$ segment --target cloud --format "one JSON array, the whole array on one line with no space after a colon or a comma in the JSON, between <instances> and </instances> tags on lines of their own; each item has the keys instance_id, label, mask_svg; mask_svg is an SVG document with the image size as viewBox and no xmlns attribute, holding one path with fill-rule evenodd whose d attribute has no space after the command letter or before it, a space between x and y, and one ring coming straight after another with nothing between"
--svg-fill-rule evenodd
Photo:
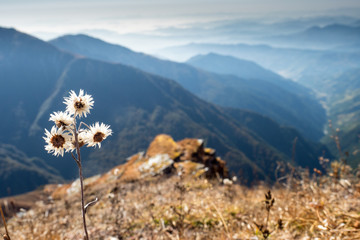
<instances>
[{"instance_id":1,"label":"cloud","mask_svg":"<svg viewBox=\"0 0 360 240\"><path fill-rule=\"evenodd\" d=\"M114 0L74 0L35 0L31 1L25 0L14 0L10 1L0 0L0 25L7 27L14 27L21 31L33 34L46 40L67 33L78 33L83 31L96 29L113 32L118 34L141 33L150 32L162 28L183 28L191 25L210 22L243 18L291 16L291 17L334 12L338 12L342 9L341 14L350 13L357 16L359 12L360 1L356 0L304 0L300 1L294 0L224 0L220 1L216 0L124 0L120 1Z\"/></svg>"}]
</instances>

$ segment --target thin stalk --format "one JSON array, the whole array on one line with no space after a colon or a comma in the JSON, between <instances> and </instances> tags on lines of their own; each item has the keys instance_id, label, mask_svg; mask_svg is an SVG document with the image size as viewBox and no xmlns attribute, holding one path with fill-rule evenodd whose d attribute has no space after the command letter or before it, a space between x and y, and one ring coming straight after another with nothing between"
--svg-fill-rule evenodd
<instances>
[{"instance_id":1,"label":"thin stalk","mask_svg":"<svg viewBox=\"0 0 360 240\"><path fill-rule=\"evenodd\" d=\"M6 235L8 238L10 240L10 237L8 232L6 223L4 215L2 208L2 206L0 206L0 210L2 218L4 224L5 232L6 230Z\"/></svg>"},{"instance_id":2,"label":"thin stalk","mask_svg":"<svg viewBox=\"0 0 360 240\"><path fill-rule=\"evenodd\" d=\"M80 130L82 125L85 125L89 130L90 128L86 123L82 122L80 122L78 129L79 130Z\"/></svg>"},{"instance_id":3,"label":"thin stalk","mask_svg":"<svg viewBox=\"0 0 360 240\"><path fill-rule=\"evenodd\" d=\"M293 140L292 156L292 164L295 164L295 158L296 150L296 146L298 138L299 137L295 137L294 142ZM292 168L290 176L288 180L287 190L289 191L292 185L292 182L295 170L295 167L291 166Z\"/></svg>"},{"instance_id":4,"label":"thin stalk","mask_svg":"<svg viewBox=\"0 0 360 240\"><path fill-rule=\"evenodd\" d=\"M266 222L265 225L265 229L267 229L270 215L270 209L268 209L267 212Z\"/></svg>"},{"instance_id":5,"label":"thin stalk","mask_svg":"<svg viewBox=\"0 0 360 240\"><path fill-rule=\"evenodd\" d=\"M79 162L80 163L79 168L80 183L81 187L81 200L82 214L84 230L85 239L88 240L89 240L88 232L87 231L86 221L85 212L84 195L83 179L81 163Z\"/></svg>"},{"instance_id":6,"label":"thin stalk","mask_svg":"<svg viewBox=\"0 0 360 240\"><path fill-rule=\"evenodd\" d=\"M85 240L89 240L89 238L87 230L85 213L84 194L83 178L81 160L81 156L79 143L78 138L78 132L76 128L76 121L74 121L75 123L74 131L75 143L76 151L77 155L77 159L75 159L79 169L79 177L81 189L81 203L82 213L84 232L84 236Z\"/></svg>"},{"instance_id":7,"label":"thin stalk","mask_svg":"<svg viewBox=\"0 0 360 240\"><path fill-rule=\"evenodd\" d=\"M225 230L229 238L230 236L230 234L226 223L221 213L214 203L212 202L210 202L211 204L215 209L217 213L220 218L220 219L222 222Z\"/></svg>"}]
</instances>

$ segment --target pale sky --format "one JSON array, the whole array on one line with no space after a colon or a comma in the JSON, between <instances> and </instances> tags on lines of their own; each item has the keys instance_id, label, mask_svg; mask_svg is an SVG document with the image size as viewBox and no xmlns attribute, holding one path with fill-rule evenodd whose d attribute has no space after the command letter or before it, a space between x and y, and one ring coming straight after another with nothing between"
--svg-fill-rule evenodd
<instances>
[{"instance_id":1,"label":"pale sky","mask_svg":"<svg viewBox=\"0 0 360 240\"><path fill-rule=\"evenodd\" d=\"M145 32L165 27L179 27L196 22L202 22L242 18L267 17L289 17L322 14L338 14L355 16L359 15L360 0L117 0L85 0L0 0L0 27L13 27L21 31L32 34L45 40L64 34L81 32L85 30L105 30L115 32L119 34Z\"/></svg>"}]
</instances>

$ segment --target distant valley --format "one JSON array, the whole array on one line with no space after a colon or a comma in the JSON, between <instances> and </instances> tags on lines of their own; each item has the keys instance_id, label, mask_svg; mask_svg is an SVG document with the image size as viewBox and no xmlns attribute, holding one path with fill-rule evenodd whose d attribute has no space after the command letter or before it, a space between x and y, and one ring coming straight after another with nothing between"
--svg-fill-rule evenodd
<instances>
[{"instance_id":1,"label":"distant valley","mask_svg":"<svg viewBox=\"0 0 360 240\"><path fill-rule=\"evenodd\" d=\"M287 33L272 39L268 38L262 38L263 44L230 44L196 43L168 48L156 52L160 55L181 61L194 61L200 54L204 56L211 54L225 55L230 57L254 62L285 77L290 78L314 91L327 110L327 118L332 121L333 130L325 126L326 135L322 140L332 151L338 157L346 158L354 169L359 163L360 126L358 120L359 99L360 65L360 51L359 26L358 21L353 20L346 23L339 24L333 23L321 26L308 27L298 32ZM221 68L213 65L212 70L221 69L222 73L237 74L236 69L228 65ZM340 154L332 137L339 135L342 153ZM321 45L320 50L314 45ZM200 62L201 67L207 67Z\"/></svg>"},{"instance_id":2,"label":"distant valley","mask_svg":"<svg viewBox=\"0 0 360 240\"><path fill-rule=\"evenodd\" d=\"M124 163L129 156L145 150L151 140L158 134L170 134L175 140L189 137L203 139L207 146L217 149L217 154L227 161L230 172L239 176L248 183L254 180L274 181L274 172L280 162L311 169L320 168L318 157L345 158L352 167L359 165L360 107L360 49L356 23L344 18L340 24L330 24L319 27L311 26L310 22L292 22L287 25L275 24L269 26L282 34L261 39L266 44L231 44L195 43L163 49L158 54L170 58L174 56L183 62L165 60L86 35L66 35L46 42L13 29L0 28L0 99L4 104L0 105L2 116L0 120L0 181L6 184L1 185L0 195L4 196L29 191L45 183L60 182L75 178L77 174L72 157L56 158L45 152L43 139L44 129L49 127L48 117L50 113L64 109L62 101L69 91L83 89L94 96L95 106L87 121L103 121L111 125L115 133L99 151L84 150L84 167L86 176L102 173L119 164ZM333 40L318 49L310 44L325 42L328 37ZM335 135L340 138L341 153L333 140ZM287 42L289 47L278 48L276 43ZM27 176L26 184L19 181L19 176ZM328 127L327 120L332 120L332 128ZM290 31L298 24L299 31ZM265 28L260 24L252 30ZM330 22L325 17L318 22ZM228 25L228 30L233 29L234 25Z\"/></svg>"},{"instance_id":3,"label":"distant valley","mask_svg":"<svg viewBox=\"0 0 360 240\"><path fill-rule=\"evenodd\" d=\"M304 87L288 79L285 79L276 74L257 65L254 69L248 67L250 63L246 61L233 60L230 64L226 57L218 56L216 61L220 61L223 65L240 70L235 74L229 75L230 71L220 71L221 65L211 63L210 59L201 66L209 66L202 69L196 68L198 65L191 66L191 62L186 64L163 60L141 53L134 52L121 46L107 43L101 40L84 35L68 35L50 41L50 43L62 49L72 53L91 58L114 63L120 63L134 67L150 73L174 80L191 92L201 98L208 101L222 106L250 110L269 117L279 122L280 124L297 128L305 137L315 141L319 140L323 135L323 126L326 121L325 111L313 94L311 90ZM247 69L246 73L241 72L240 68Z\"/></svg>"},{"instance_id":4,"label":"distant valley","mask_svg":"<svg viewBox=\"0 0 360 240\"><path fill-rule=\"evenodd\" d=\"M290 162L295 165L313 168L321 168L317 162L317 157L327 151L323 145L309 141L293 128L285 127L265 116L235 108L226 108L209 103L192 94L196 90L200 90L209 83L222 89L220 79L227 82L238 81L238 77L221 75L198 70L188 65L182 64L182 68L178 75L183 76L188 70L192 80L184 78L182 83L177 79L166 78L131 67L112 62L91 59L68 52L62 51L50 44L12 29L0 28L0 80L3 87L0 90L0 100L6 103L0 109L4 116L1 120L1 142L15 146L28 156L38 158L43 164L35 164L39 172L51 172L61 179L73 179L76 175L76 167L70 156L58 158L49 155L44 151L43 128L49 128L48 116L51 112L63 109L63 98L72 89L76 91L81 88L95 97L95 107L86 122L103 121L111 125L114 133L106 145L98 151L84 150L86 176L103 172L124 161L133 154L145 149L153 137L161 133L171 134L176 140L188 137L205 139L207 146L215 148L220 156L227 161L230 171L236 174L242 173L242 178L248 181L255 179L270 181L274 179L274 172L278 162ZM168 62L165 68L162 61L143 54L145 59L150 57L154 62L158 62L164 71L172 67L178 70L178 63ZM292 153L294 139L298 139L295 157ZM57 178L44 173L45 180L50 182ZM7 164L7 169L17 163L2 160L2 164ZM15 185L13 193L26 190ZM206 83L199 80L204 76L208 76ZM41 185L43 182L33 178L36 184ZM0 178L4 178L6 173L1 173ZM190 92L185 89L191 85ZM260 126L265 129L259 132ZM9 152L16 150L10 147Z\"/></svg>"}]
</instances>

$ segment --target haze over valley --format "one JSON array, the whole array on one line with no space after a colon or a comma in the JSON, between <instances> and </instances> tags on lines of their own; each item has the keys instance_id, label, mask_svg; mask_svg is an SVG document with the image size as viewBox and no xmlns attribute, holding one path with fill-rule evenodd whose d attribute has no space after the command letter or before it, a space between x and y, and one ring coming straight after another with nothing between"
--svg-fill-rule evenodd
<instances>
[{"instance_id":1,"label":"haze over valley","mask_svg":"<svg viewBox=\"0 0 360 240\"><path fill-rule=\"evenodd\" d=\"M242 178L244 182L265 181L271 183L275 180L274 172L280 162L309 169L323 169L317 159L322 156L334 160L347 151L347 161L354 169L359 165L360 63L360 19L358 15L360 7L356 1L344 1L342 7L335 1L325 7L324 1L314 4L313 9L298 4L294 7L287 4L265 10L266 1L259 1L258 9L247 1L225 1L223 5L213 2L204 9L200 8L202 1L174 3L178 10L172 9L175 17L165 11L173 5L158 1L146 11L134 8L142 3L135 1L133 5L108 1L100 4L96 1L71 3L36 1L32 7L36 15L26 12L28 4L21 0L17 3L3 3L0 12L0 113L0 162L1 196L26 192L46 183L53 183L71 180L78 176L72 160L53 157L44 151L43 130L49 127L48 115L63 108L62 100L70 90L83 89L94 96L96 109L90 116L90 120L99 118L111 125L114 134L99 151L84 151L86 177L103 173L115 166L124 163L129 156L145 150L151 140L159 134L169 134L176 140L189 137L202 139L226 161L230 172ZM114 9L136 9L120 18ZM102 13L91 17L97 7L108 11L108 17ZM21 181L21 176L29 176L28 184L8 184ZM7 12L16 8L21 15L16 19ZM341 140L341 153L333 137L335 133ZM327 125L331 119L332 129Z\"/></svg>"},{"instance_id":2,"label":"haze over valley","mask_svg":"<svg viewBox=\"0 0 360 240\"><path fill-rule=\"evenodd\" d=\"M360 121L360 2L356 0L285 1L281 0L225 0L221 1L187 0L122 1L106 0L0 1L0 235L5 239L112 239L360 239Z\"/></svg>"}]
</instances>

